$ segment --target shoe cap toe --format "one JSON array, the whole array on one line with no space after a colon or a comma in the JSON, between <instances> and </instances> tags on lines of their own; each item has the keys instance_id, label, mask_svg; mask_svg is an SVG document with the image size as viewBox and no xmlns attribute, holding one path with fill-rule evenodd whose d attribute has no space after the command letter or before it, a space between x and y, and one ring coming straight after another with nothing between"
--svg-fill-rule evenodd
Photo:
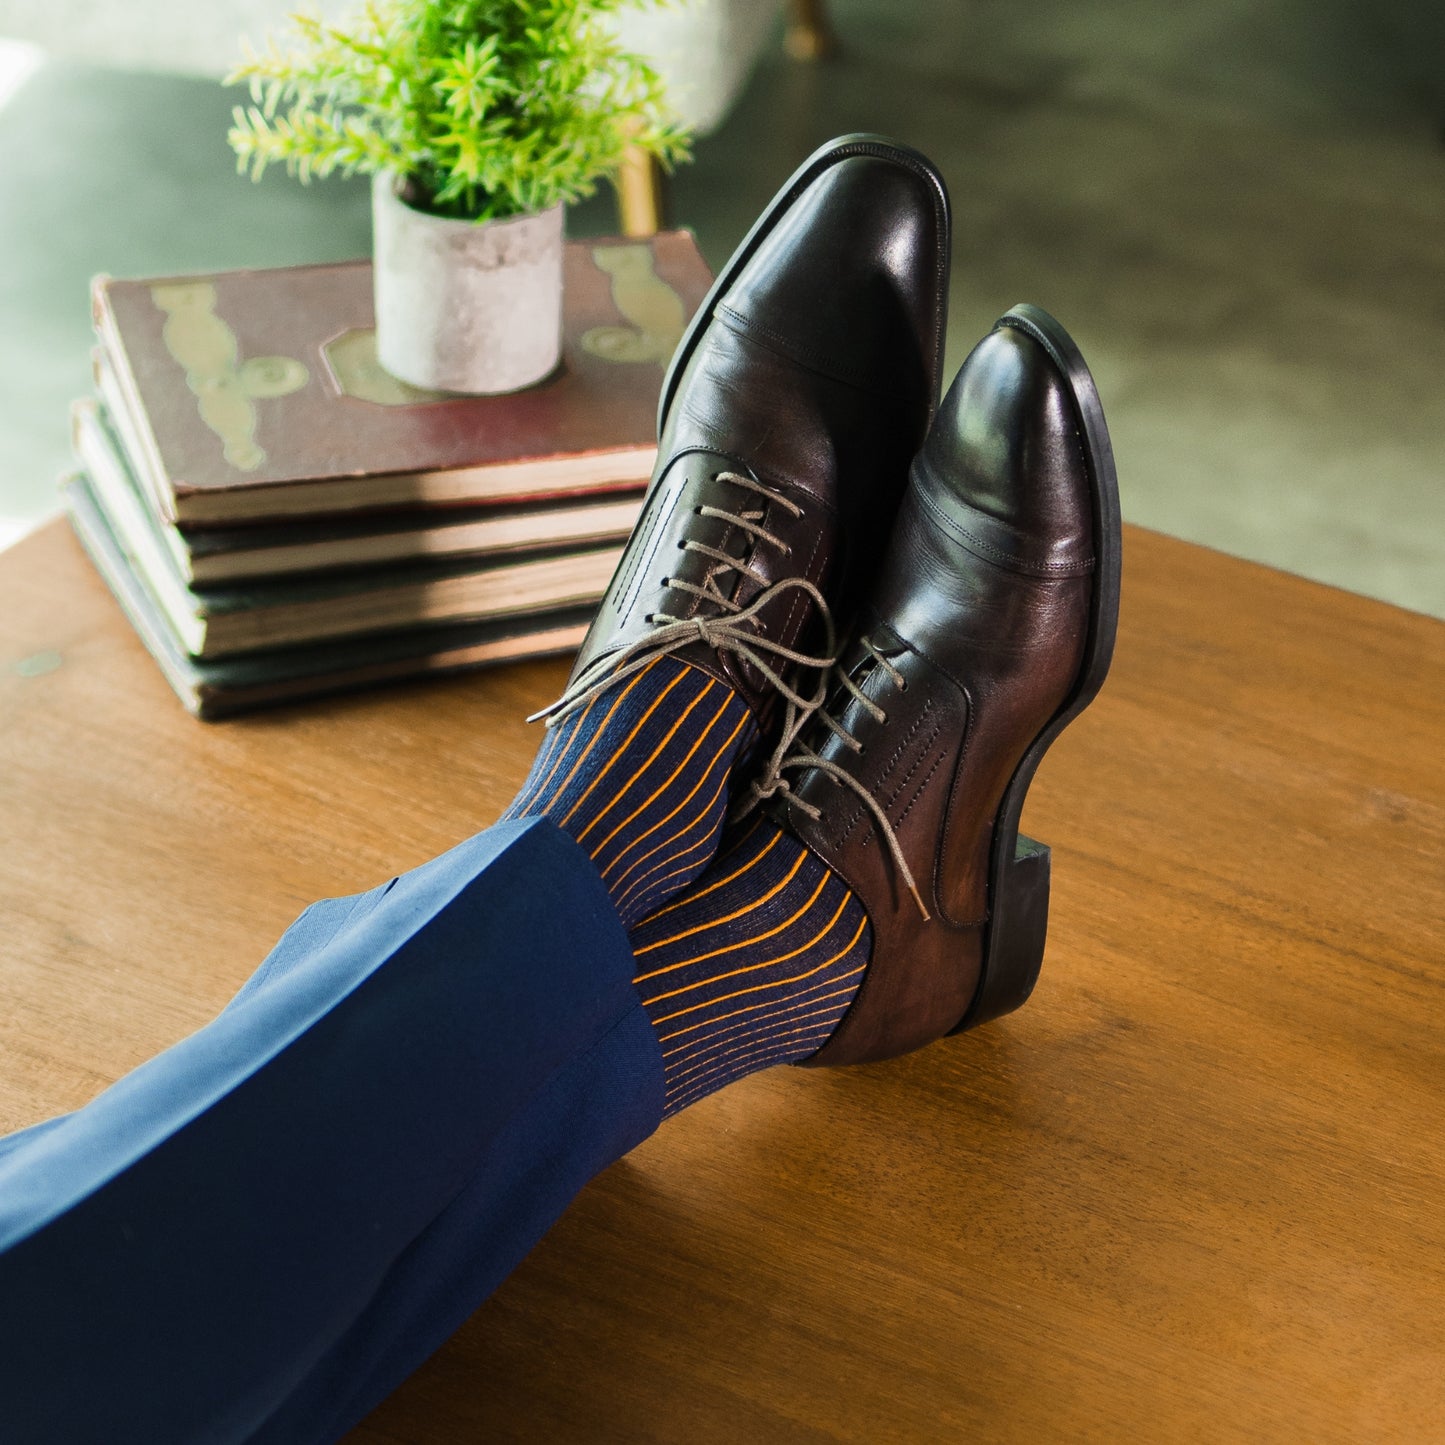
<instances>
[{"instance_id":1,"label":"shoe cap toe","mask_svg":"<svg viewBox=\"0 0 1445 1445\"><path fill-rule=\"evenodd\" d=\"M945 279L946 202L934 176L899 159L870 154L847 155L830 165L801 192L718 304L722 319L809 369L873 390L914 395L937 373Z\"/></svg>"},{"instance_id":2,"label":"shoe cap toe","mask_svg":"<svg viewBox=\"0 0 1445 1445\"><path fill-rule=\"evenodd\" d=\"M943 402L915 469L934 501L960 514L962 522L1005 562L1026 571L1065 572L1087 567L1093 558L1091 486L1072 389L1043 347L1032 337L1013 326L1001 325L980 342L965 362Z\"/></svg>"}]
</instances>

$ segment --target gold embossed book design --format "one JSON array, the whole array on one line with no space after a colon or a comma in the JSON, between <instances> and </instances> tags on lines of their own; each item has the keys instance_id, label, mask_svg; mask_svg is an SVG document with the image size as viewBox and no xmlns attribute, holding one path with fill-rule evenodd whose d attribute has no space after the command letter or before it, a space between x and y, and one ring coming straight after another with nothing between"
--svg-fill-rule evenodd
<instances>
[{"instance_id":1,"label":"gold embossed book design","mask_svg":"<svg viewBox=\"0 0 1445 1445\"><path fill-rule=\"evenodd\" d=\"M537 388L502 397L462 397L422 391L390 378L375 361L370 262L131 281L98 278L92 291L98 337L97 386L142 486L163 519L186 526L222 525L411 507L559 497L634 487L646 481L655 453L655 407L665 363L711 280L690 233L671 231L645 241L595 240L567 245L563 361L556 374Z\"/></svg>"}]
</instances>

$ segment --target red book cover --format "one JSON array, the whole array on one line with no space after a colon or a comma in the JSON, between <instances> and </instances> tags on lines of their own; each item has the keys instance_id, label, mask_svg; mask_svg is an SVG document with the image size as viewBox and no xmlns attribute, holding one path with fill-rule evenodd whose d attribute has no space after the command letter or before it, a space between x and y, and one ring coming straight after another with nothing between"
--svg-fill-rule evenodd
<instances>
[{"instance_id":1,"label":"red book cover","mask_svg":"<svg viewBox=\"0 0 1445 1445\"><path fill-rule=\"evenodd\" d=\"M391 378L376 362L370 261L139 280L95 279L94 319L103 351L97 379L138 477L161 514L173 523L219 525L424 505L530 500L605 491L647 480L655 454L655 412L665 365L712 280L689 232L673 231L642 240L610 238L569 242L566 248L563 359L556 374L536 387L504 396L466 397L421 391Z\"/></svg>"}]
</instances>

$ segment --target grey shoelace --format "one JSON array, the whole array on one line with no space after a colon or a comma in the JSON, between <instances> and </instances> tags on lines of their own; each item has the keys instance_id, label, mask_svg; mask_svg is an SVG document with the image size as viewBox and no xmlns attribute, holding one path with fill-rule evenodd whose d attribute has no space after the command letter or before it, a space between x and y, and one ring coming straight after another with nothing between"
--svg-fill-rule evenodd
<instances>
[{"instance_id":1,"label":"grey shoelace","mask_svg":"<svg viewBox=\"0 0 1445 1445\"><path fill-rule=\"evenodd\" d=\"M698 641L749 662L786 700L788 727L796 715L810 715L821 703L826 674L836 655L835 629L827 601L815 584L803 577L787 577L771 583L741 558L689 538L682 549L706 556L712 562L701 585L666 576L660 584L694 596L724 613L678 618L661 612L649 616L653 631L627 647L604 657L578 677L557 701L527 719L544 720L549 728L584 705L607 688L646 667L659 658ZM770 602L792 590L802 591L815 603L825 626L825 657L815 657L761 636L750 625ZM698 508L699 515L727 522L788 556L791 550L785 542L761 525L767 509L730 511L706 505ZM797 518L803 510L792 501L752 478L732 471L719 471L713 480L731 483L780 505ZM729 572L741 573L764 588L746 607L723 594L717 580ZM789 664L820 672L820 689L816 696L802 696L784 677L779 667Z\"/></svg>"},{"instance_id":2,"label":"grey shoelace","mask_svg":"<svg viewBox=\"0 0 1445 1445\"><path fill-rule=\"evenodd\" d=\"M805 702L797 706L790 700L778 744L764 766L761 776L749 784L748 796L737 811L741 817L775 795L791 796L792 804L816 823L822 811L799 797L784 772L818 770L854 792L871 812L895 863L925 922L931 918L885 810L866 786L844 768L823 757L799 737L814 717L832 732L852 754L862 753L862 744L821 705L830 690L829 673L823 671L812 707ZM841 665L835 662L830 674L880 725L887 722L886 710L866 695ZM900 691L906 691L907 683L901 672L882 654L871 639L865 636L859 642Z\"/></svg>"}]
</instances>

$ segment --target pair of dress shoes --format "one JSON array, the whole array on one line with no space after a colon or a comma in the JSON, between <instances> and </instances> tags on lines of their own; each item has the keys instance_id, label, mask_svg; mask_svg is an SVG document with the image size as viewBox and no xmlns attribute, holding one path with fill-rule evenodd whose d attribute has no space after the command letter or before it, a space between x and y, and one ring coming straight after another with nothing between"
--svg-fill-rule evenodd
<instances>
[{"instance_id":1,"label":"pair of dress shoes","mask_svg":"<svg viewBox=\"0 0 1445 1445\"><path fill-rule=\"evenodd\" d=\"M1120 531L1112 453L1093 382L1073 342L1053 318L1029 305L1008 311L969 356L940 404L950 245L950 208L942 178L922 155L881 137L854 135L824 145L786 183L730 260L685 335L662 388L658 463L643 513L573 671L569 698L669 650L730 685L755 711L764 739L734 797L764 808L850 884L873 926L872 963L839 1029L808 1063L841 1064L896 1055L1019 1006L1037 979L1047 915L1049 851L1018 834L1022 801L1044 750L1101 686L1113 650L1119 587Z\"/></svg>"}]
</instances>

